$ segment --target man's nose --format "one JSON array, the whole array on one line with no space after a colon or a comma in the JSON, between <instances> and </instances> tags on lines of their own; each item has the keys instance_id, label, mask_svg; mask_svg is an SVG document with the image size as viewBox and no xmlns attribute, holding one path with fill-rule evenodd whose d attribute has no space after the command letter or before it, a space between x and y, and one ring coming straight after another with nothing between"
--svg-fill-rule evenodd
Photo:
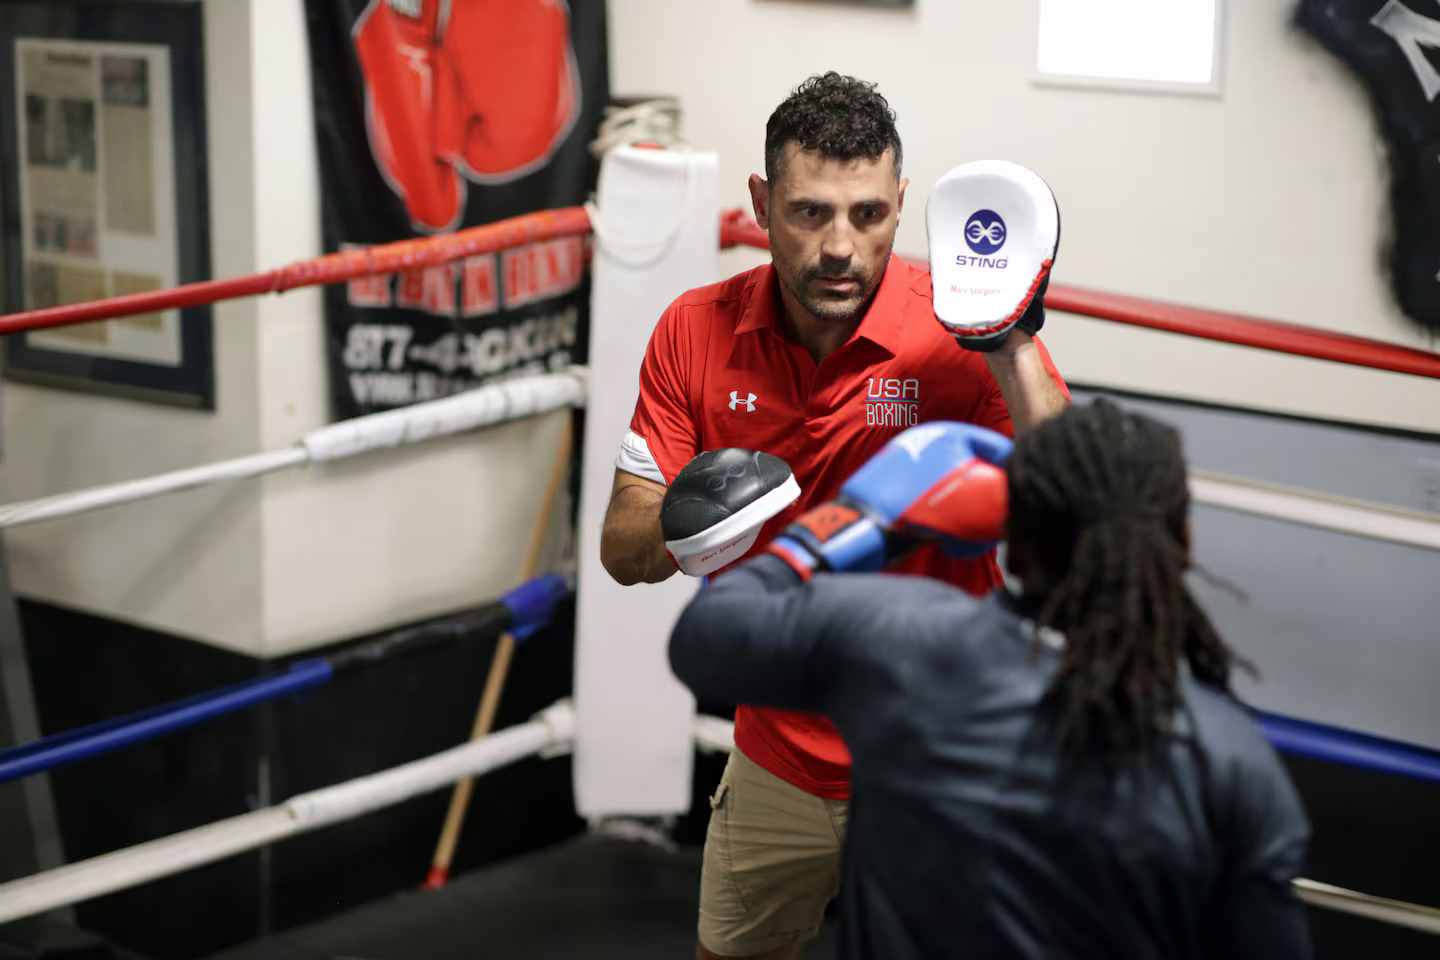
<instances>
[{"instance_id":1,"label":"man's nose","mask_svg":"<svg viewBox=\"0 0 1440 960\"><path fill-rule=\"evenodd\" d=\"M822 243L821 253L824 260L843 261L849 261L855 253L854 234L850 224L842 218L836 218Z\"/></svg>"}]
</instances>

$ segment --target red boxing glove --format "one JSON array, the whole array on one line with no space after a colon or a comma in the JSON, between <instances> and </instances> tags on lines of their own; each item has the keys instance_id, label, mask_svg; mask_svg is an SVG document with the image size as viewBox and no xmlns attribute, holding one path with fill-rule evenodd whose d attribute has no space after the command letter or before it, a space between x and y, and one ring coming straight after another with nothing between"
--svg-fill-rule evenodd
<instances>
[{"instance_id":1,"label":"red boxing glove","mask_svg":"<svg viewBox=\"0 0 1440 960\"><path fill-rule=\"evenodd\" d=\"M471 0L451 6L442 44L456 82L459 158L473 176L482 179L508 179L540 166L567 135L579 111L579 83L570 36L570 20L565 6L555 0Z\"/></svg>"},{"instance_id":2,"label":"red boxing glove","mask_svg":"<svg viewBox=\"0 0 1440 960\"><path fill-rule=\"evenodd\" d=\"M417 17L398 12L388 2L373 3L357 25L353 39L365 82L367 121L372 151L383 176L403 202L416 228L435 232L452 228L461 216L462 185L452 163L445 156L442 106L450 80L439 47L441 0L419 0Z\"/></svg>"}]
</instances>

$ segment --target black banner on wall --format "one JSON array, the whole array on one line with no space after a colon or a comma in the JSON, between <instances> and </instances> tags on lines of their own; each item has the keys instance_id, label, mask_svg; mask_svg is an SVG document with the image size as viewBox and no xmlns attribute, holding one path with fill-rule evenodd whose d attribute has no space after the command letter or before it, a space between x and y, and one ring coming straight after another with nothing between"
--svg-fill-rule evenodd
<instances>
[{"instance_id":1,"label":"black banner on wall","mask_svg":"<svg viewBox=\"0 0 1440 960\"><path fill-rule=\"evenodd\" d=\"M1394 291L1403 312L1427 328L1440 332L1440 0L1302 0L1296 21L1356 73L1365 86L1382 123L1390 155L1393 237L1388 255Z\"/></svg>"},{"instance_id":2,"label":"black banner on wall","mask_svg":"<svg viewBox=\"0 0 1440 960\"><path fill-rule=\"evenodd\" d=\"M608 96L604 0L345 0L307 0L321 183L324 246L330 252L431 235L585 201L593 188L599 163L588 150ZM500 378L550 370L582 359L588 318L588 241L572 236L395 276L361 280L325 288L325 305L333 412L337 420L436 398Z\"/></svg>"}]
</instances>

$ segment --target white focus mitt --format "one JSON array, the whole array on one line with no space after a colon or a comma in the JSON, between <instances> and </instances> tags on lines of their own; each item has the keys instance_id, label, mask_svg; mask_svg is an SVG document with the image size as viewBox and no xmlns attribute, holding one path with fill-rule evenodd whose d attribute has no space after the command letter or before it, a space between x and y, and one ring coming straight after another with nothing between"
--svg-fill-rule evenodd
<instances>
[{"instance_id":1,"label":"white focus mitt","mask_svg":"<svg viewBox=\"0 0 1440 960\"><path fill-rule=\"evenodd\" d=\"M1040 177L1023 166L1007 161L979 161L959 165L940 178L927 200L926 220L935 317L965 348L988 352L1002 345L1015 326L1033 335L1044 323L1043 298L1059 245L1060 217L1054 195Z\"/></svg>"}]
</instances>

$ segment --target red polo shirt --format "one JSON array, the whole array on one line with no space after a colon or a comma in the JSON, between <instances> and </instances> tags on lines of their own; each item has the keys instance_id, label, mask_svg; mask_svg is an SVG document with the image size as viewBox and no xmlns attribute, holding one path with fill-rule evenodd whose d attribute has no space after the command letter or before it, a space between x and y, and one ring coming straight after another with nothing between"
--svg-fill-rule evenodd
<instances>
[{"instance_id":1,"label":"red polo shirt","mask_svg":"<svg viewBox=\"0 0 1440 960\"><path fill-rule=\"evenodd\" d=\"M766 265L682 295L661 315L641 366L637 408L615 464L621 469L666 485L701 451L732 447L764 451L788 462L803 492L797 503L768 522L747 557L760 550L802 512L835 496L846 479L894 436L916 423L943 419L970 422L1013 435L1008 410L981 353L963 350L933 317L930 276L893 256L871 307L848 342L817 365L805 348L782 333L780 296L773 266ZM739 705L735 717L736 747L763 768L816 796L837 799L848 797L849 753L832 723L825 717ZM993 552L969 561L947 557L936 550L919 550L897 569L928 574L980 595L1003 583ZM1042 343L1040 351L1056 383L1068 392Z\"/></svg>"}]
</instances>

